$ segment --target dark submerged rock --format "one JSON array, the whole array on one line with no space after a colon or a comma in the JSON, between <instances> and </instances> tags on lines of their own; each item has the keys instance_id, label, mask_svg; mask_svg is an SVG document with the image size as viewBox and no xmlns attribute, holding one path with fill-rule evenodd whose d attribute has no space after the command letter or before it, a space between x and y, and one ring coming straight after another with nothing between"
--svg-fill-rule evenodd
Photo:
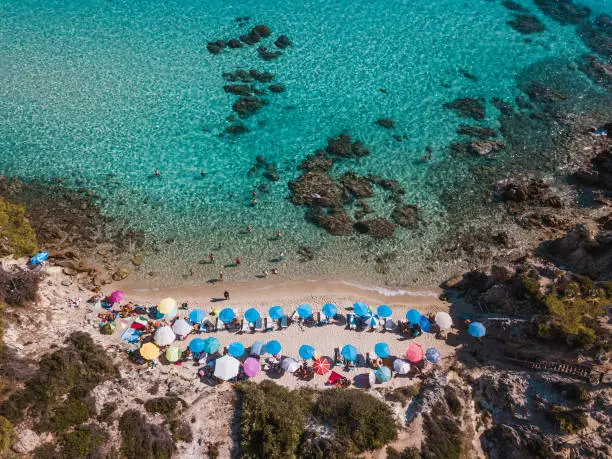
<instances>
[{"instance_id":1,"label":"dark submerged rock","mask_svg":"<svg viewBox=\"0 0 612 459\"><path fill-rule=\"evenodd\" d=\"M304 160L297 168L301 170L317 171L324 172L329 170L333 165L333 160L329 157L325 151L321 150L317 150L314 154L307 156Z\"/></svg>"},{"instance_id":2,"label":"dark submerged rock","mask_svg":"<svg viewBox=\"0 0 612 459\"><path fill-rule=\"evenodd\" d=\"M370 151L359 141L352 142L351 136L348 134L341 134L336 137L328 140L328 144L325 150L328 153L332 155L347 158L357 158L369 155Z\"/></svg>"},{"instance_id":3,"label":"dark submerged rock","mask_svg":"<svg viewBox=\"0 0 612 459\"><path fill-rule=\"evenodd\" d=\"M511 27L517 31L522 34L530 34L542 32L545 30L545 27L537 17L533 15L517 15L514 19L507 22Z\"/></svg>"},{"instance_id":4,"label":"dark submerged rock","mask_svg":"<svg viewBox=\"0 0 612 459\"><path fill-rule=\"evenodd\" d=\"M527 86L525 91L532 101L539 103L549 103L567 99L567 95L553 88L544 85L537 82L534 82Z\"/></svg>"},{"instance_id":5,"label":"dark submerged rock","mask_svg":"<svg viewBox=\"0 0 612 459\"><path fill-rule=\"evenodd\" d=\"M207 50L212 54L218 54L226 47L226 43L222 40L216 40L218 41L210 42L207 45Z\"/></svg>"},{"instance_id":6,"label":"dark submerged rock","mask_svg":"<svg viewBox=\"0 0 612 459\"><path fill-rule=\"evenodd\" d=\"M409 204L405 204L396 206L391 215L394 222L403 227L412 229L417 228L420 217L420 210L417 206Z\"/></svg>"},{"instance_id":7,"label":"dark submerged rock","mask_svg":"<svg viewBox=\"0 0 612 459\"><path fill-rule=\"evenodd\" d=\"M267 83L271 82L274 78L274 75L269 72L260 72L252 68L249 72L250 77L256 80L261 83Z\"/></svg>"},{"instance_id":8,"label":"dark submerged rock","mask_svg":"<svg viewBox=\"0 0 612 459\"><path fill-rule=\"evenodd\" d=\"M250 132L250 131L246 126L241 123L236 123L238 124L233 124L227 127L226 126L225 132L229 134L236 135L238 135Z\"/></svg>"},{"instance_id":9,"label":"dark submerged rock","mask_svg":"<svg viewBox=\"0 0 612 459\"><path fill-rule=\"evenodd\" d=\"M352 235L354 222L346 212L341 208L337 208L328 214L317 211L310 212L307 216L308 219L313 221L319 226L323 228L333 235L342 236Z\"/></svg>"},{"instance_id":10,"label":"dark submerged rock","mask_svg":"<svg viewBox=\"0 0 612 459\"><path fill-rule=\"evenodd\" d=\"M235 82L240 81L244 83L252 82L254 78L251 73L245 70L239 69L233 72L226 72L222 75L224 79L231 82Z\"/></svg>"},{"instance_id":11,"label":"dark submerged rock","mask_svg":"<svg viewBox=\"0 0 612 459\"><path fill-rule=\"evenodd\" d=\"M486 156L506 148L506 144L502 142L487 140L477 140L470 143L469 151L474 154L481 156Z\"/></svg>"},{"instance_id":12,"label":"dark submerged rock","mask_svg":"<svg viewBox=\"0 0 612 459\"><path fill-rule=\"evenodd\" d=\"M386 129L392 129L395 127L395 123L393 119L389 118L381 118L376 121L376 124Z\"/></svg>"},{"instance_id":13,"label":"dark submerged rock","mask_svg":"<svg viewBox=\"0 0 612 459\"><path fill-rule=\"evenodd\" d=\"M389 238L393 237L396 228L395 224L384 218L375 218L375 219L360 221L355 223L354 226L355 230L363 234L367 234L375 238L380 239Z\"/></svg>"},{"instance_id":14,"label":"dark submerged rock","mask_svg":"<svg viewBox=\"0 0 612 459\"><path fill-rule=\"evenodd\" d=\"M333 178L323 172L317 171L308 171L303 174L295 181L288 183L292 193L290 200L297 205L305 205L313 207L323 207L338 208L342 207L343 201L343 190L340 185L335 182Z\"/></svg>"},{"instance_id":15,"label":"dark submerged rock","mask_svg":"<svg viewBox=\"0 0 612 459\"><path fill-rule=\"evenodd\" d=\"M514 111L512 105L498 98L492 98L491 101L494 106L504 115L512 115Z\"/></svg>"},{"instance_id":16,"label":"dark submerged rock","mask_svg":"<svg viewBox=\"0 0 612 459\"><path fill-rule=\"evenodd\" d=\"M242 118L246 118L251 116L264 106L268 104L267 100L261 98L248 96L246 97L241 97L234 103L232 107L235 112Z\"/></svg>"},{"instance_id":17,"label":"dark submerged rock","mask_svg":"<svg viewBox=\"0 0 612 459\"><path fill-rule=\"evenodd\" d=\"M359 176L354 171L349 171L342 176L340 180L345 190L351 194L358 198L368 198L373 196L374 192L371 183L367 178Z\"/></svg>"},{"instance_id":18,"label":"dark submerged rock","mask_svg":"<svg viewBox=\"0 0 612 459\"><path fill-rule=\"evenodd\" d=\"M477 77L466 70L464 69L459 69L459 73L466 78L470 80L475 82L479 80L478 79Z\"/></svg>"},{"instance_id":19,"label":"dark submerged rock","mask_svg":"<svg viewBox=\"0 0 612 459\"><path fill-rule=\"evenodd\" d=\"M271 84L273 85L269 85L268 88L271 92L276 93L281 93L285 91L285 87L283 85L277 84Z\"/></svg>"},{"instance_id":20,"label":"dark submerged rock","mask_svg":"<svg viewBox=\"0 0 612 459\"><path fill-rule=\"evenodd\" d=\"M275 42L275 46L281 49L285 49L290 46L292 45L292 43L289 38L285 35L280 35Z\"/></svg>"},{"instance_id":21,"label":"dark submerged rock","mask_svg":"<svg viewBox=\"0 0 612 459\"><path fill-rule=\"evenodd\" d=\"M470 118L477 120L481 120L485 118L485 107L482 99L470 98L459 98L451 102L443 104L445 108L453 110L459 117Z\"/></svg>"},{"instance_id":22,"label":"dark submerged rock","mask_svg":"<svg viewBox=\"0 0 612 459\"><path fill-rule=\"evenodd\" d=\"M241 41L250 46L254 45L260 41L261 37L258 33L253 30L248 34L242 35L241 34L240 39Z\"/></svg>"},{"instance_id":23,"label":"dark submerged rock","mask_svg":"<svg viewBox=\"0 0 612 459\"><path fill-rule=\"evenodd\" d=\"M572 0L534 0L536 4L543 13L561 24L578 24L590 16L590 9L584 6L574 4Z\"/></svg>"},{"instance_id":24,"label":"dark submerged rock","mask_svg":"<svg viewBox=\"0 0 612 459\"><path fill-rule=\"evenodd\" d=\"M528 9L524 7L520 4L511 0L505 0L500 4L506 8L512 11L521 12L528 12Z\"/></svg>"},{"instance_id":25,"label":"dark submerged rock","mask_svg":"<svg viewBox=\"0 0 612 459\"><path fill-rule=\"evenodd\" d=\"M234 84L232 85L224 85L223 88L225 92L241 96L253 96L253 88L251 85L243 84Z\"/></svg>"},{"instance_id":26,"label":"dark submerged rock","mask_svg":"<svg viewBox=\"0 0 612 459\"><path fill-rule=\"evenodd\" d=\"M494 129L487 127L482 126L460 125L456 132L461 135L466 135L484 140L491 138L496 138L498 134Z\"/></svg>"},{"instance_id":27,"label":"dark submerged rock","mask_svg":"<svg viewBox=\"0 0 612 459\"><path fill-rule=\"evenodd\" d=\"M612 64L599 60L594 56L583 56L579 62L579 69L589 77L593 81L609 91L612 91Z\"/></svg>"},{"instance_id":28,"label":"dark submerged rock","mask_svg":"<svg viewBox=\"0 0 612 459\"><path fill-rule=\"evenodd\" d=\"M268 61L276 59L282 55L282 51L270 51L265 47L259 47L257 50L260 57L266 61Z\"/></svg>"},{"instance_id":29,"label":"dark submerged rock","mask_svg":"<svg viewBox=\"0 0 612 459\"><path fill-rule=\"evenodd\" d=\"M595 52L607 58L612 58L612 17L605 14L601 14L593 22L589 21L586 21L582 23L577 32L585 44Z\"/></svg>"},{"instance_id":30,"label":"dark submerged rock","mask_svg":"<svg viewBox=\"0 0 612 459\"><path fill-rule=\"evenodd\" d=\"M242 48L244 45L237 39L232 39L227 42L228 47L233 49Z\"/></svg>"},{"instance_id":31,"label":"dark submerged rock","mask_svg":"<svg viewBox=\"0 0 612 459\"><path fill-rule=\"evenodd\" d=\"M264 25L256 25L252 30L252 32L254 32L258 35L263 38L265 38L271 35L272 31L271 30L268 26Z\"/></svg>"}]
</instances>

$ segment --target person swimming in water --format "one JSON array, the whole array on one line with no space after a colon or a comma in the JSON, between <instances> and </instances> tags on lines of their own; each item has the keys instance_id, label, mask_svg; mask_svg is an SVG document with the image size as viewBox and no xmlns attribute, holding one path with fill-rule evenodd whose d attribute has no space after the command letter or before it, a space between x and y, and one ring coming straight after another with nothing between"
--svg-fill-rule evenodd
<instances>
[{"instance_id":1,"label":"person swimming in water","mask_svg":"<svg viewBox=\"0 0 612 459\"><path fill-rule=\"evenodd\" d=\"M202 178L205 178L206 176L206 171L202 170L201 170L200 174Z\"/></svg>"},{"instance_id":2,"label":"person swimming in water","mask_svg":"<svg viewBox=\"0 0 612 459\"><path fill-rule=\"evenodd\" d=\"M159 177L160 175L160 171L157 169L155 169L154 174L155 177Z\"/></svg>"}]
</instances>

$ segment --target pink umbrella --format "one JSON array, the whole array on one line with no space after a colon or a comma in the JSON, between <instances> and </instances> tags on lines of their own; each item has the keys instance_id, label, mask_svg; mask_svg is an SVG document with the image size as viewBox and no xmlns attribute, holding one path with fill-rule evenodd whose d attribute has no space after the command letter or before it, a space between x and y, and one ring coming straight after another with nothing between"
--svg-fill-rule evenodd
<instances>
[{"instance_id":1,"label":"pink umbrella","mask_svg":"<svg viewBox=\"0 0 612 459\"><path fill-rule=\"evenodd\" d=\"M253 377L257 375L260 370L260 364L258 360L252 357L250 357L245 360L244 365L244 373L249 377Z\"/></svg>"},{"instance_id":2,"label":"pink umbrella","mask_svg":"<svg viewBox=\"0 0 612 459\"><path fill-rule=\"evenodd\" d=\"M108 298L108 301L112 303L116 303L121 301L124 299L125 295L123 291L117 290L118 291L114 291Z\"/></svg>"},{"instance_id":3,"label":"pink umbrella","mask_svg":"<svg viewBox=\"0 0 612 459\"><path fill-rule=\"evenodd\" d=\"M421 345L412 343L409 347L406 353L406 357L410 362L415 363L419 362L424 359L423 358L424 353L422 348Z\"/></svg>"}]
</instances>

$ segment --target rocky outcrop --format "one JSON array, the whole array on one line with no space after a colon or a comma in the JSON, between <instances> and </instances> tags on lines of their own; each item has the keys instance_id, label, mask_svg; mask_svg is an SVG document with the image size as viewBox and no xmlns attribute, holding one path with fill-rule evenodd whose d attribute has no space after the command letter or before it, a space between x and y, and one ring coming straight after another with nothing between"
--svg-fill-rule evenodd
<instances>
[{"instance_id":1,"label":"rocky outcrop","mask_svg":"<svg viewBox=\"0 0 612 459\"><path fill-rule=\"evenodd\" d=\"M207 50L212 54L218 54L226 47L226 43L222 40L216 40L218 41L210 42L207 45Z\"/></svg>"},{"instance_id":2,"label":"rocky outcrop","mask_svg":"<svg viewBox=\"0 0 612 459\"><path fill-rule=\"evenodd\" d=\"M605 14L601 14L593 21L584 21L578 29L578 34L587 46L600 55L608 58L612 58L612 16Z\"/></svg>"},{"instance_id":3,"label":"rocky outcrop","mask_svg":"<svg viewBox=\"0 0 612 459\"><path fill-rule=\"evenodd\" d=\"M347 134L341 134L336 137L329 139L325 150L328 154L344 158L357 158L369 155L370 151L359 141L352 141L351 135Z\"/></svg>"},{"instance_id":4,"label":"rocky outcrop","mask_svg":"<svg viewBox=\"0 0 612 459\"><path fill-rule=\"evenodd\" d=\"M345 211L342 208L333 210L330 214L326 214L319 212L311 212L309 219L313 220L317 225L326 230L332 235L341 236L347 236L353 234L353 225L354 223Z\"/></svg>"},{"instance_id":5,"label":"rocky outcrop","mask_svg":"<svg viewBox=\"0 0 612 459\"><path fill-rule=\"evenodd\" d=\"M340 179L340 181L346 191L357 198L368 198L373 196L374 192L371 184L369 180L356 174L355 172L349 171L343 175Z\"/></svg>"},{"instance_id":6,"label":"rocky outcrop","mask_svg":"<svg viewBox=\"0 0 612 459\"><path fill-rule=\"evenodd\" d=\"M419 207L414 205L408 204L403 204L395 207L391 215L391 217L395 223L403 227L412 229L417 228L420 217L420 211Z\"/></svg>"},{"instance_id":7,"label":"rocky outcrop","mask_svg":"<svg viewBox=\"0 0 612 459\"><path fill-rule=\"evenodd\" d=\"M268 86L268 89L273 93L281 93L285 91L285 87L283 85L277 84L272 84Z\"/></svg>"},{"instance_id":8,"label":"rocky outcrop","mask_svg":"<svg viewBox=\"0 0 612 459\"><path fill-rule=\"evenodd\" d=\"M543 32L545 28L544 24L534 15L516 15L515 18L507 22L512 28L522 34L530 34Z\"/></svg>"},{"instance_id":9,"label":"rocky outcrop","mask_svg":"<svg viewBox=\"0 0 612 459\"><path fill-rule=\"evenodd\" d=\"M321 150L317 150L316 152L306 157L298 167L298 169L302 170L306 170L323 172L327 171L331 169L333 165L333 160L329 157L325 151Z\"/></svg>"},{"instance_id":10,"label":"rocky outcrop","mask_svg":"<svg viewBox=\"0 0 612 459\"><path fill-rule=\"evenodd\" d=\"M396 227L396 225L384 218L377 218L370 220L366 220L355 223L354 227L359 233L366 234L378 239L390 238L393 237Z\"/></svg>"},{"instance_id":11,"label":"rocky outcrop","mask_svg":"<svg viewBox=\"0 0 612 459\"><path fill-rule=\"evenodd\" d=\"M537 82L534 82L527 86L525 91L532 101L539 103L550 103L559 101L567 99L567 95L560 91Z\"/></svg>"},{"instance_id":12,"label":"rocky outcrop","mask_svg":"<svg viewBox=\"0 0 612 459\"><path fill-rule=\"evenodd\" d=\"M230 48L235 49L241 48L244 46L241 41L240 41L237 39L232 39L227 42L227 46Z\"/></svg>"},{"instance_id":13,"label":"rocky outcrop","mask_svg":"<svg viewBox=\"0 0 612 459\"><path fill-rule=\"evenodd\" d=\"M257 97L245 96L247 97L241 97L233 104L232 109L242 118L248 118L254 114L263 107L268 104L268 101L265 99Z\"/></svg>"},{"instance_id":14,"label":"rocky outcrop","mask_svg":"<svg viewBox=\"0 0 612 459\"><path fill-rule=\"evenodd\" d=\"M583 168L573 174L573 179L579 183L593 187L612 191L612 150L607 150L598 154L592 161L593 166L591 170Z\"/></svg>"},{"instance_id":15,"label":"rocky outcrop","mask_svg":"<svg viewBox=\"0 0 612 459\"><path fill-rule=\"evenodd\" d=\"M520 4L511 0L504 0L501 2L502 6L503 6L509 10L523 13L528 12L528 9L524 7Z\"/></svg>"},{"instance_id":16,"label":"rocky outcrop","mask_svg":"<svg viewBox=\"0 0 612 459\"><path fill-rule=\"evenodd\" d=\"M498 134L494 129L488 127L480 126L476 126L461 124L456 132L461 135L465 135L478 138L482 140L486 140L492 138L496 138Z\"/></svg>"},{"instance_id":17,"label":"rocky outcrop","mask_svg":"<svg viewBox=\"0 0 612 459\"><path fill-rule=\"evenodd\" d=\"M289 38L285 35L281 34L277 39L274 44L275 44L275 46L281 49L285 49L290 46L292 45L292 43Z\"/></svg>"},{"instance_id":18,"label":"rocky outcrop","mask_svg":"<svg viewBox=\"0 0 612 459\"><path fill-rule=\"evenodd\" d=\"M259 55L263 60L267 61L274 60L281 56L283 52L279 51L271 51L267 49L268 48L262 46L257 49L257 51Z\"/></svg>"},{"instance_id":19,"label":"rocky outcrop","mask_svg":"<svg viewBox=\"0 0 612 459\"><path fill-rule=\"evenodd\" d=\"M336 183L334 179L325 173L317 171L308 171L303 174L295 181L288 183L292 192L291 201L295 204L316 207L323 207L338 208L342 207L343 201L343 190L341 186Z\"/></svg>"},{"instance_id":20,"label":"rocky outcrop","mask_svg":"<svg viewBox=\"0 0 612 459\"><path fill-rule=\"evenodd\" d=\"M381 118L376 121L376 124L386 129L392 129L395 127L395 123L393 119L389 118Z\"/></svg>"},{"instance_id":21,"label":"rocky outcrop","mask_svg":"<svg viewBox=\"0 0 612 459\"><path fill-rule=\"evenodd\" d=\"M563 25L572 24L578 24L589 17L591 12L589 8L575 3L571 0L535 0L535 3L544 14Z\"/></svg>"},{"instance_id":22,"label":"rocky outcrop","mask_svg":"<svg viewBox=\"0 0 612 459\"><path fill-rule=\"evenodd\" d=\"M226 127L225 132L232 135L237 135L244 134L250 132L250 131L244 124L240 123L235 123L237 124L232 124Z\"/></svg>"},{"instance_id":23,"label":"rocky outcrop","mask_svg":"<svg viewBox=\"0 0 612 459\"><path fill-rule=\"evenodd\" d=\"M249 70L249 74L252 78L261 83L267 83L271 82L274 78L274 75L269 72L265 71L264 72L260 72L254 69Z\"/></svg>"},{"instance_id":24,"label":"rocky outcrop","mask_svg":"<svg viewBox=\"0 0 612 459\"><path fill-rule=\"evenodd\" d=\"M506 148L506 144L502 142L487 140L479 140L471 142L469 147L469 151L474 154L480 156L487 156L493 153L497 152Z\"/></svg>"},{"instance_id":25,"label":"rocky outcrop","mask_svg":"<svg viewBox=\"0 0 612 459\"><path fill-rule=\"evenodd\" d=\"M246 84L233 84L231 85L224 85L223 88L225 92L240 96L253 96L253 86Z\"/></svg>"},{"instance_id":26,"label":"rocky outcrop","mask_svg":"<svg viewBox=\"0 0 612 459\"><path fill-rule=\"evenodd\" d=\"M459 98L451 102L443 104L445 108L452 110L459 116L465 118L471 118L477 120L482 120L486 117L484 102L482 98Z\"/></svg>"}]
</instances>

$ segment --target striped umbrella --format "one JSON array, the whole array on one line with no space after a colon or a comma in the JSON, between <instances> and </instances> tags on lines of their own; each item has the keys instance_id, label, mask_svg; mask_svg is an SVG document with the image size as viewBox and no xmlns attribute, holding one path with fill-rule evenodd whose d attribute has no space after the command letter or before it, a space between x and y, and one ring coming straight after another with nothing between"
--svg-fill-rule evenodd
<instances>
[{"instance_id":1,"label":"striped umbrella","mask_svg":"<svg viewBox=\"0 0 612 459\"><path fill-rule=\"evenodd\" d=\"M368 311L363 317L364 322L367 326L374 327L374 326L378 325L379 320L378 316L371 311Z\"/></svg>"},{"instance_id":2,"label":"striped umbrella","mask_svg":"<svg viewBox=\"0 0 612 459\"><path fill-rule=\"evenodd\" d=\"M330 367L330 362L325 358L319 358L314 362L313 367L314 371L319 375L323 375L329 371L330 371L331 365Z\"/></svg>"}]
</instances>

